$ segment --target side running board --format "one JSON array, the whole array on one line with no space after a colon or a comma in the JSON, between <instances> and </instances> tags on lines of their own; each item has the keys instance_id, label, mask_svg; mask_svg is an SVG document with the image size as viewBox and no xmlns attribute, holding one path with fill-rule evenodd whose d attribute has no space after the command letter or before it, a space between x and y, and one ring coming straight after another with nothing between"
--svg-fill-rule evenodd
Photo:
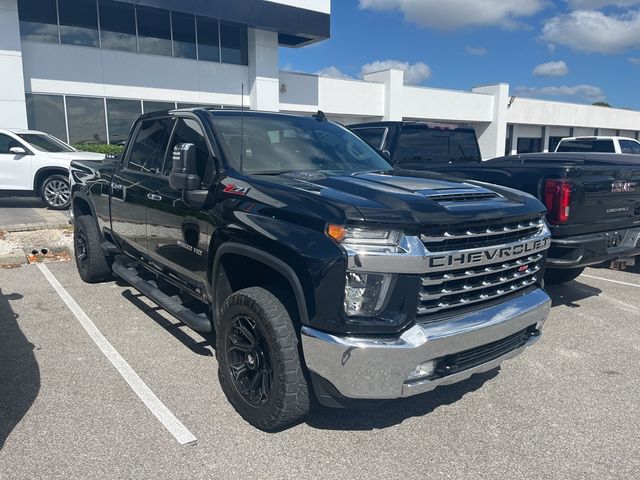
<instances>
[{"instance_id":1,"label":"side running board","mask_svg":"<svg viewBox=\"0 0 640 480\"><path fill-rule=\"evenodd\" d=\"M112 264L113 272L141 293L156 303L165 310L195 331L208 333L212 331L212 327L210 319L206 316L197 315L191 310L167 295L149 282L140 277L136 269L128 267L119 260L117 260Z\"/></svg>"}]
</instances>

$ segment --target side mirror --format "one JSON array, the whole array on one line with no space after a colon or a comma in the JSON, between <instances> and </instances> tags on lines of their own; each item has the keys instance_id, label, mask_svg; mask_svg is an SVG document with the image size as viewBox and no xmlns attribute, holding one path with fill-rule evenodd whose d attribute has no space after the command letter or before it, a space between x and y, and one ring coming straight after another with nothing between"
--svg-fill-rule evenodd
<instances>
[{"instance_id":1,"label":"side mirror","mask_svg":"<svg viewBox=\"0 0 640 480\"><path fill-rule=\"evenodd\" d=\"M11 147L9 151L10 151L11 154L18 155L26 155L27 153L25 149L21 147Z\"/></svg>"},{"instance_id":2,"label":"side mirror","mask_svg":"<svg viewBox=\"0 0 640 480\"><path fill-rule=\"evenodd\" d=\"M169 176L169 183L172 188L179 191L193 191L201 188L202 181L200 177L197 173L196 156L196 148L194 144L179 144L174 148L173 155L173 165L171 174Z\"/></svg>"}]
</instances>

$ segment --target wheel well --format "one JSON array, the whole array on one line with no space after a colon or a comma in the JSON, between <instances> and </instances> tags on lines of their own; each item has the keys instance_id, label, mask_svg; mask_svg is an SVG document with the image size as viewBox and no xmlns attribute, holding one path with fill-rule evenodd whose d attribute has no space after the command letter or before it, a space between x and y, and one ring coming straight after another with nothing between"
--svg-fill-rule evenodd
<instances>
[{"instance_id":1,"label":"wheel well","mask_svg":"<svg viewBox=\"0 0 640 480\"><path fill-rule=\"evenodd\" d=\"M35 176L34 181L34 191L39 192L43 182L48 177L52 175L59 175L68 176L70 171L60 167L45 167L38 171Z\"/></svg>"},{"instance_id":2,"label":"wheel well","mask_svg":"<svg viewBox=\"0 0 640 480\"><path fill-rule=\"evenodd\" d=\"M92 215L92 211L89 204L85 199L75 197L73 201L73 211L76 218L83 215Z\"/></svg>"},{"instance_id":3,"label":"wheel well","mask_svg":"<svg viewBox=\"0 0 640 480\"><path fill-rule=\"evenodd\" d=\"M227 298L235 292L250 287L261 287L278 297L287 309L295 325L299 325L300 315L295 294L291 284L284 275L273 268L257 260L243 255L232 253L226 253L219 260L219 264L214 281L214 304L217 313L216 317L219 318L223 304Z\"/></svg>"}]
</instances>

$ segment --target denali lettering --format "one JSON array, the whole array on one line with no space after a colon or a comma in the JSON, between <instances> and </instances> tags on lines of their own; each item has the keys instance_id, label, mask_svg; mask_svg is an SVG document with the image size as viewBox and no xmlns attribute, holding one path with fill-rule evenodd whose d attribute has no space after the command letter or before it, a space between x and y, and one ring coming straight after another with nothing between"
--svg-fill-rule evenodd
<instances>
[{"instance_id":1,"label":"denali lettering","mask_svg":"<svg viewBox=\"0 0 640 480\"><path fill-rule=\"evenodd\" d=\"M428 263L430 269L438 269L451 267L455 268L493 262L499 260L506 260L519 257L528 253L534 253L548 248L550 244L550 238L544 238L517 245L484 250L479 252L457 253L449 255L427 257Z\"/></svg>"}]
</instances>

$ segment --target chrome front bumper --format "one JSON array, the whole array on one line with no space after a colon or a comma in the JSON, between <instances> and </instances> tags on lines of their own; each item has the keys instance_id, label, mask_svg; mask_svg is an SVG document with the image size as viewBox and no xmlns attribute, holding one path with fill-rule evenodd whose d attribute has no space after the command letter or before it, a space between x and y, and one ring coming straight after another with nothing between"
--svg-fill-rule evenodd
<instances>
[{"instance_id":1,"label":"chrome front bumper","mask_svg":"<svg viewBox=\"0 0 640 480\"><path fill-rule=\"evenodd\" d=\"M453 384L466 379L476 373L484 372L497 367L505 360L516 356L538 339L532 336L525 345L498 358L458 373L430 380L406 381L418 365L499 341L533 326L540 330L550 311L552 301L544 291L538 289L500 304L435 323L417 324L397 337L341 337L328 334L306 327L302 328L302 344L307 367L313 372L332 384L340 394L349 399L391 399L410 396L430 391L441 385Z\"/></svg>"}]
</instances>

